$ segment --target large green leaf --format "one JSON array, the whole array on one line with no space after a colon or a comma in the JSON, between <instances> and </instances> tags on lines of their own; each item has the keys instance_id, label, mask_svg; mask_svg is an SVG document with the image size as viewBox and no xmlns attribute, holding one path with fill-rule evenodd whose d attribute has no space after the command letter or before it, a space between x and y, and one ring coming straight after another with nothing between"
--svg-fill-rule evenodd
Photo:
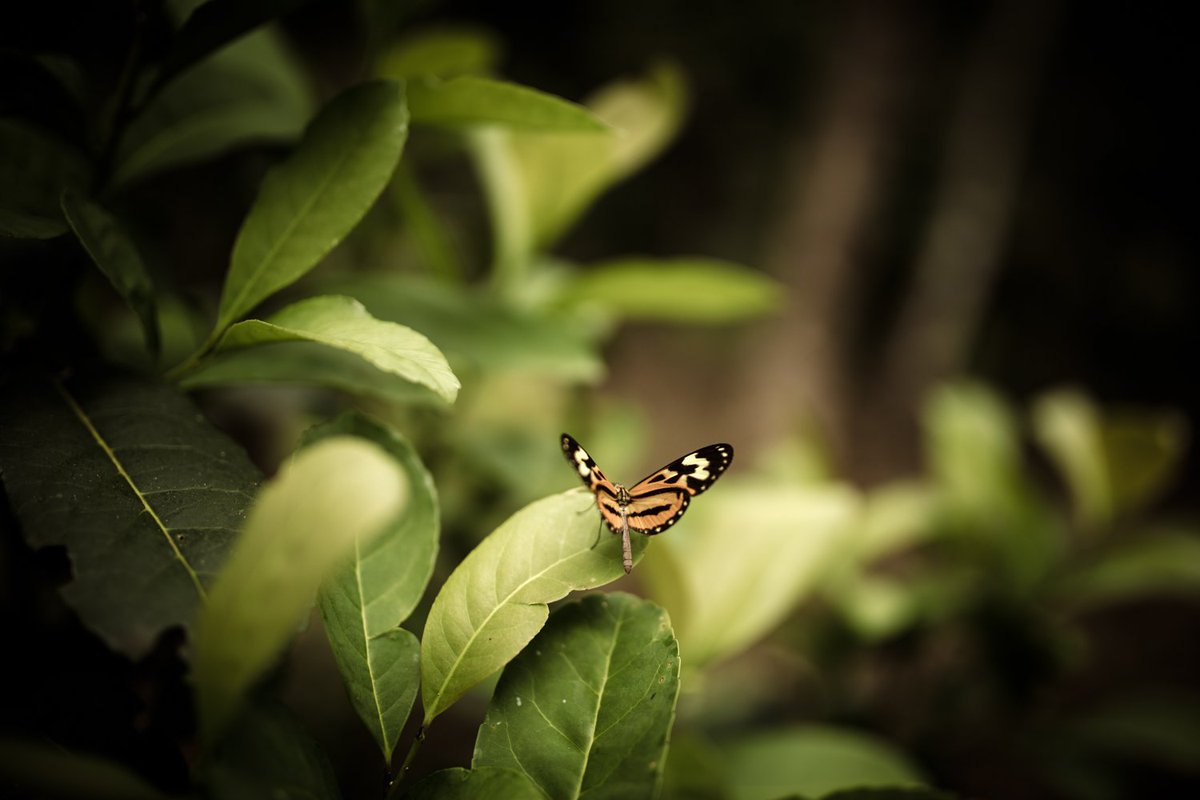
<instances>
[{"instance_id":1,"label":"large green leaf","mask_svg":"<svg viewBox=\"0 0 1200 800\"><path fill-rule=\"evenodd\" d=\"M238 723L197 766L198 781L208 790L206 796L223 800L257 800L270 797L274 800L337 800L340 796L336 779L325 755L290 712L280 704L260 699L248 707L238 718Z\"/></svg>"},{"instance_id":2,"label":"large green leaf","mask_svg":"<svg viewBox=\"0 0 1200 800\"><path fill-rule=\"evenodd\" d=\"M717 487L694 504L686 518L666 535L646 560L641 572L651 597L670 611L681 646L691 665L699 666L742 650L777 626L801 599L815 590L831 560L842 548L859 508L858 496L847 487L834 486L807 488L769 485L740 485L736 483Z\"/></svg>"},{"instance_id":3,"label":"large green leaf","mask_svg":"<svg viewBox=\"0 0 1200 800\"><path fill-rule=\"evenodd\" d=\"M389 48L380 58L376 72L380 77L404 80L426 76L445 78L489 72L499 60L499 44L495 37L482 30L462 27L446 28L439 27L409 35Z\"/></svg>"},{"instance_id":4,"label":"large green leaf","mask_svg":"<svg viewBox=\"0 0 1200 800\"><path fill-rule=\"evenodd\" d=\"M404 474L387 452L359 438L337 435L298 452L260 492L228 560L218 576L197 625L194 650L194 671L203 740L211 743L235 713L244 693L280 653L311 605L319 584L361 543L365 546L399 515L411 492Z\"/></svg>"},{"instance_id":5,"label":"large green leaf","mask_svg":"<svg viewBox=\"0 0 1200 800\"><path fill-rule=\"evenodd\" d=\"M237 445L209 425L186 397L163 385L116 378L101 380L8 382L0 391L0 474L30 547L62 546L71 560L73 580L60 591L87 625L112 646L134 657L144 654L163 627L188 624L209 580L219 568L253 498L259 474Z\"/></svg>"},{"instance_id":6,"label":"large green leaf","mask_svg":"<svg viewBox=\"0 0 1200 800\"><path fill-rule=\"evenodd\" d=\"M385 531L370 543L356 545L351 562L324 582L319 597L319 605L328 638L354 706L381 748L385 761L389 761L416 696L419 680L419 644L414 635L398 627L412 612L424 592L435 563L439 530L439 509L433 481L412 446L391 428L362 415L350 413L307 432L305 442L318 442L330 436L350 435L366 439L386 450L406 474L411 493L402 514L388 525Z\"/></svg>"},{"instance_id":7,"label":"large green leaf","mask_svg":"<svg viewBox=\"0 0 1200 800\"><path fill-rule=\"evenodd\" d=\"M679 650L666 613L657 605L620 592L607 595L592 595L559 608L541 633L506 667L494 693L476 742L473 766L511 767L525 772L551 799L564 800L579 798L652 798L657 796L679 688Z\"/></svg>"},{"instance_id":8,"label":"large green leaf","mask_svg":"<svg viewBox=\"0 0 1200 800\"><path fill-rule=\"evenodd\" d=\"M518 370L553 376L575 381L593 382L603 376L604 366L598 354L597 332L582 324L578 317L558 312L543 312L514 308L492 295L476 292L466 288L413 279L408 276L393 274L338 279L330 283L330 289L356 297L378 318L399 322L422 332L457 365L493 371Z\"/></svg>"},{"instance_id":9,"label":"large green leaf","mask_svg":"<svg viewBox=\"0 0 1200 800\"><path fill-rule=\"evenodd\" d=\"M137 316L142 326L146 342L151 351L157 353L159 349L159 331L153 283L136 247L113 215L100 205L68 189L61 198L62 209L67 221L94 262Z\"/></svg>"},{"instance_id":10,"label":"large green leaf","mask_svg":"<svg viewBox=\"0 0 1200 800\"><path fill-rule=\"evenodd\" d=\"M445 769L431 774L419 782L404 796L406 800L545 800L545 796L531 780L517 770L489 767L481 767L469 770L458 768Z\"/></svg>"},{"instance_id":11,"label":"large green leaf","mask_svg":"<svg viewBox=\"0 0 1200 800\"><path fill-rule=\"evenodd\" d=\"M278 35L269 29L249 34L179 75L166 89L152 99L128 127L121 140L113 182L121 186L169 168L203 160L254 142L293 141L299 137L312 114L313 101L302 71L288 53Z\"/></svg>"},{"instance_id":12,"label":"large green leaf","mask_svg":"<svg viewBox=\"0 0 1200 800\"><path fill-rule=\"evenodd\" d=\"M763 273L735 264L712 259L692 258L657 259L647 258L624 258L592 265L581 271L567 289L564 300L574 303L594 303L622 318L695 322L726 322L755 317L778 309L784 298L784 288Z\"/></svg>"},{"instance_id":13,"label":"large green leaf","mask_svg":"<svg viewBox=\"0 0 1200 800\"><path fill-rule=\"evenodd\" d=\"M13 120L0 119L0 236L19 238L52 238L66 231L59 202L60 195L67 189L83 189L88 179L88 168L82 153L49 133Z\"/></svg>"},{"instance_id":14,"label":"large green leaf","mask_svg":"<svg viewBox=\"0 0 1200 800\"><path fill-rule=\"evenodd\" d=\"M423 335L401 324L374 319L356 299L342 296L319 296L292 304L265 320L248 320L231 326L217 344L217 353L258 345L283 342L312 342L355 354L381 371L429 388L447 402L455 400L460 384L441 352Z\"/></svg>"},{"instance_id":15,"label":"large green leaf","mask_svg":"<svg viewBox=\"0 0 1200 800\"><path fill-rule=\"evenodd\" d=\"M594 132L607 130L607 126L586 108L546 93L516 84L484 77L465 75L446 80L430 77L413 80L409 85L409 102L413 123L450 127L497 126L521 130L544 131Z\"/></svg>"},{"instance_id":16,"label":"large green leaf","mask_svg":"<svg viewBox=\"0 0 1200 800\"><path fill-rule=\"evenodd\" d=\"M728 775L734 800L771 800L790 794L818 797L826 793L848 788L891 787L924 783L915 767L901 754L885 742L869 735L850 730L824 726L806 725L742 738L722 749L727 759Z\"/></svg>"},{"instance_id":17,"label":"large green leaf","mask_svg":"<svg viewBox=\"0 0 1200 800\"><path fill-rule=\"evenodd\" d=\"M246 314L266 297L297 280L335 246L359 222L386 185L397 164L407 135L408 114L403 85L392 82L371 82L346 91L325 106L306 132L303 140L291 158L268 174L237 238L220 305L217 326L218 331Z\"/></svg>"},{"instance_id":18,"label":"large green leaf","mask_svg":"<svg viewBox=\"0 0 1200 800\"><path fill-rule=\"evenodd\" d=\"M467 556L450 575L433 602L422 636L422 693L426 725L470 688L506 664L538 633L548 616L548 603L561 598L573 590L597 587L624 575L618 538L601 532L593 497L579 489L537 500L510 517ZM643 537L636 537L635 560L645 545Z\"/></svg>"}]
</instances>

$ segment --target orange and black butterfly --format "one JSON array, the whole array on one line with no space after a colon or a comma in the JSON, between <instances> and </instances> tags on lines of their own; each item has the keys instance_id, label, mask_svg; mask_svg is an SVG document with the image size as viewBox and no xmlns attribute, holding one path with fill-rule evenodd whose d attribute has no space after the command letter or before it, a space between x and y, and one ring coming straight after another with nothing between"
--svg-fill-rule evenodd
<instances>
[{"instance_id":1,"label":"orange and black butterfly","mask_svg":"<svg viewBox=\"0 0 1200 800\"><path fill-rule=\"evenodd\" d=\"M632 554L629 534L630 530L647 535L657 535L675 524L687 509L691 498L707 490L726 470L733 458L733 446L723 443L708 445L684 456L655 471L628 489L609 480L582 446L566 433L561 436L562 449L568 461L594 495L603 520L613 533L622 535L624 569L627 574L632 570Z\"/></svg>"}]
</instances>

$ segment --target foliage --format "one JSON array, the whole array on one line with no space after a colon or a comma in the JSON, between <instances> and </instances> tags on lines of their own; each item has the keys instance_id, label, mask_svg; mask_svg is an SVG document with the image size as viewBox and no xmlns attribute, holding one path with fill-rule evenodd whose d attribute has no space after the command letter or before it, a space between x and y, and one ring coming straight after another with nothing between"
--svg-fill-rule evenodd
<instances>
[{"instance_id":1,"label":"foliage","mask_svg":"<svg viewBox=\"0 0 1200 800\"><path fill-rule=\"evenodd\" d=\"M15 714L0 745L0 782L43 796L339 797L346 778L329 761L339 734L292 710L296 682L313 695L338 693L300 666L308 647L330 653L360 727L393 797L936 798L937 761L920 743L976 725L975 709L1004 707L1019 747L1055 742L1039 765L1049 783L1087 797L1079 765L1148 748L1181 770L1195 754L1191 707L1174 697L1109 697L1080 714L1038 714L1037 691L1066 681L1087 613L1163 592L1193 598L1200 587L1196 533L1187 525L1150 516L1185 447L1184 423L1171 413L1110 413L1079 392L1050 393L1033 404L1032 436L1064 477L1068 514L1029 476L1018 414L986 387L950 384L930 400L926 422L928 476L868 491L809 474L786 447L722 481L669 537L635 539L636 575L649 599L598 590L623 576L617 538L600 531L591 496L575 488L555 444L566 421L588 420L592 443L629 443L632 414L589 412L580 398L605 375L604 344L627 321L714 325L757 319L781 308L782 287L756 270L715 258L612 255L581 265L551 254L598 197L654 159L682 128L689 102L683 71L669 63L604 87L580 104L497 77L497 42L477 30L402 31L379 40L364 77L319 103L306 69L285 50L275 22L298 2L152 5L107 68L89 73L84 53L54 63L33 50L16 53L31 73L58 84L83 132L47 123L53 113L0 118L0 348L0 469L6 602L31 612L18 626L25 680L94 703L59 715ZM987 661L931 670L942 689L966 693L979 674L990 683L939 725L897 724L855 684L856 657L966 629L1021 668ZM490 262L458 244L478 231L440 206L425 181L448 160L473 167L491 227ZM174 234L156 228L162 209L193 202L214 220L230 214L228 258L208 259L203 286L182 265L201 220ZM779 673L824 675L828 724L761 725L760 711L780 690ZM475 743L470 765L414 775L423 742L447 731ZM217 182L218 193L185 196L197 175Z\"/></svg>"}]
</instances>

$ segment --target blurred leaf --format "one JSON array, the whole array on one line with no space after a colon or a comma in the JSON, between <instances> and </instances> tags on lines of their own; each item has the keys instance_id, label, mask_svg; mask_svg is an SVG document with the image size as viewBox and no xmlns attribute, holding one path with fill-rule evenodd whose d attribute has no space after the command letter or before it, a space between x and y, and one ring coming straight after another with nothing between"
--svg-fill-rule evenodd
<instances>
[{"instance_id":1,"label":"blurred leaf","mask_svg":"<svg viewBox=\"0 0 1200 800\"><path fill-rule=\"evenodd\" d=\"M1139 510L1161 494L1183 455L1186 436L1186 423L1177 413L1147 413L1104 414L1086 395L1068 389L1046 394L1039 399L1033 410L1034 429L1040 443L1054 460L1070 487L1078 516L1091 526L1109 523L1118 515Z\"/></svg>"},{"instance_id":2,"label":"blurred leaf","mask_svg":"<svg viewBox=\"0 0 1200 800\"><path fill-rule=\"evenodd\" d=\"M604 365L599 355L594 333L583 327L578 319L568 314L517 309L491 296L460 287L415 280L399 275L374 275L333 280L327 288L358 298L374 316L408 325L423 332L456 364L463 362L471 367L490 370L522 370L559 377L573 381L594 382L603 375Z\"/></svg>"},{"instance_id":3,"label":"blurred leaf","mask_svg":"<svg viewBox=\"0 0 1200 800\"><path fill-rule=\"evenodd\" d=\"M340 436L326 439L301 451L264 485L225 566L218 575L197 626L194 644L194 670L202 738L210 744L233 716L244 693L279 654L310 607L319 584L361 541L365 544L384 531L385 523L397 517L413 491L395 461L377 446L353 437Z\"/></svg>"},{"instance_id":4,"label":"blurred leaf","mask_svg":"<svg viewBox=\"0 0 1200 800\"><path fill-rule=\"evenodd\" d=\"M309 342L278 342L214 354L179 379L179 386L188 389L235 384L283 384L317 386L343 391L354 395L377 398L392 403L428 406L444 406L445 401L430 389L393 374L379 370L356 354Z\"/></svg>"},{"instance_id":5,"label":"blurred leaf","mask_svg":"<svg viewBox=\"0 0 1200 800\"><path fill-rule=\"evenodd\" d=\"M307 130L303 140L289 160L269 172L238 236L226 280L216 327L218 332L247 313L267 297L301 277L355 227L389 181L399 159L407 135L408 115L403 86L387 82L373 82L351 88L326 105Z\"/></svg>"},{"instance_id":6,"label":"blurred leaf","mask_svg":"<svg viewBox=\"0 0 1200 800\"><path fill-rule=\"evenodd\" d=\"M1099 760L1122 758L1144 763L1149 762L1192 774L1200 774L1200 698L1192 695L1161 692L1156 694L1134 695L1110 699L1071 722L1055 729L1051 735L1068 737L1076 743L1084 745Z\"/></svg>"},{"instance_id":7,"label":"blurred leaf","mask_svg":"<svg viewBox=\"0 0 1200 800\"><path fill-rule=\"evenodd\" d=\"M719 749L693 734L676 732L672 737L665 767L662 798L666 800L728 800L729 794L727 789L723 755Z\"/></svg>"},{"instance_id":8,"label":"blurred leaf","mask_svg":"<svg viewBox=\"0 0 1200 800\"><path fill-rule=\"evenodd\" d=\"M206 796L223 800L258 800L263 797L278 800L335 800L341 797L333 771L325 755L290 712L281 704L259 700L249 705L210 754L198 764L198 776L202 785L208 789Z\"/></svg>"},{"instance_id":9,"label":"blurred leaf","mask_svg":"<svg viewBox=\"0 0 1200 800\"><path fill-rule=\"evenodd\" d=\"M646 79L615 83L601 90L584 104L612 129L590 133L552 133L495 129L477 132L470 141L489 204L496 240L496 264L503 280L511 281L529 265L535 252L546 249L565 232L600 193L656 156L677 133L685 111L685 92L681 76L673 67L659 66Z\"/></svg>"},{"instance_id":10,"label":"blurred leaf","mask_svg":"<svg viewBox=\"0 0 1200 800\"><path fill-rule=\"evenodd\" d=\"M479 767L469 770L458 768L444 769L427 776L404 795L405 800L545 800L545 796L529 778L516 770L492 767Z\"/></svg>"},{"instance_id":11,"label":"blurred leaf","mask_svg":"<svg viewBox=\"0 0 1200 800\"><path fill-rule=\"evenodd\" d=\"M776 627L805 595L813 591L829 561L846 542L849 526L858 511L859 497L847 487L832 486L818 489L746 485L734 483L720 486L693 505L685 519L673 530L658 538L663 542L646 560L641 572L651 597L668 609L689 666L700 666L742 650Z\"/></svg>"},{"instance_id":12,"label":"blurred leaf","mask_svg":"<svg viewBox=\"0 0 1200 800\"><path fill-rule=\"evenodd\" d=\"M9 797L36 798L43 800L162 800L167 797L124 766L97 756L65 750L59 746L9 739L0 739L0 783Z\"/></svg>"},{"instance_id":13,"label":"blurred leaf","mask_svg":"<svg viewBox=\"0 0 1200 800\"><path fill-rule=\"evenodd\" d=\"M624 575L618 538L599 533L593 497L579 489L541 499L515 513L481 543L455 569L440 590L429 613L422 638L422 691L426 725L470 688L509 662L540 631L548 615L547 603L562 598L571 591L601 586ZM635 544L635 560L639 557L644 543Z\"/></svg>"},{"instance_id":14,"label":"blurred leaf","mask_svg":"<svg viewBox=\"0 0 1200 800\"><path fill-rule=\"evenodd\" d=\"M834 595L838 607L856 634L868 641L878 641L899 632L911 624L919 617L921 609L912 587L905 581L870 575L859 575L836 588Z\"/></svg>"},{"instance_id":15,"label":"blurred leaf","mask_svg":"<svg viewBox=\"0 0 1200 800\"><path fill-rule=\"evenodd\" d=\"M208 0L194 9L174 36L169 52L156 77L156 85L166 85L175 76L258 27L285 14L307 1L305 0Z\"/></svg>"},{"instance_id":16,"label":"blurred leaf","mask_svg":"<svg viewBox=\"0 0 1200 800\"><path fill-rule=\"evenodd\" d=\"M53 238L67 231L58 200L65 189L84 189L88 180L88 166L82 154L49 133L13 120L0 119L0 237L25 238Z\"/></svg>"},{"instance_id":17,"label":"blurred leaf","mask_svg":"<svg viewBox=\"0 0 1200 800\"><path fill-rule=\"evenodd\" d=\"M855 555L864 562L895 554L929 538L937 510L935 494L927 485L914 482L903 482L883 486L872 491L867 496L854 541Z\"/></svg>"},{"instance_id":18,"label":"blurred leaf","mask_svg":"<svg viewBox=\"0 0 1200 800\"><path fill-rule=\"evenodd\" d=\"M1105 549L1083 563L1073 563L1070 569L1055 582L1055 595L1074 607L1085 609L1157 595L1172 594L1197 595L1200 591L1200 537L1193 532L1165 530L1146 533L1130 537Z\"/></svg>"},{"instance_id":19,"label":"blurred leaf","mask_svg":"<svg viewBox=\"0 0 1200 800\"><path fill-rule=\"evenodd\" d=\"M452 235L427 200L412 171L402 161L392 182L390 195L403 220L407 232L411 235L421 262L427 271L442 278L461 282L465 269L454 244Z\"/></svg>"},{"instance_id":20,"label":"blurred leaf","mask_svg":"<svg viewBox=\"0 0 1200 800\"><path fill-rule=\"evenodd\" d=\"M584 107L555 96L521 85L478 76L464 75L443 81L433 77L414 79L408 85L408 100L413 123L447 127L497 126L520 130L565 132L594 132L607 130L607 126Z\"/></svg>"},{"instance_id":21,"label":"blurred leaf","mask_svg":"<svg viewBox=\"0 0 1200 800\"><path fill-rule=\"evenodd\" d=\"M997 509L1009 509L1018 490L1021 468L1017 424L1012 412L1002 400L982 384L959 383L944 385L935 390L926 404L924 423L927 440L926 448L931 470L940 485L944 487L957 505L981 515L989 515Z\"/></svg>"},{"instance_id":22,"label":"blurred leaf","mask_svg":"<svg viewBox=\"0 0 1200 800\"><path fill-rule=\"evenodd\" d=\"M108 644L134 658L143 656L163 628L189 624L206 584L219 567L253 497L259 474L239 447L211 426L186 398L167 386L125 379L6 383L0 393L0 474L31 548L63 546L71 561L73 579L59 591L70 606Z\"/></svg>"},{"instance_id":23,"label":"blurred leaf","mask_svg":"<svg viewBox=\"0 0 1200 800\"><path fill-rule=\"evenodd\" d=\"M879 787L877 788L858 788L836 791L822 796L821 800L954 800L954 795L948 793L921 787Z\"/></svg>"},{"instance_id":24,"label":"blurred leaf","mask_svg":"<svg viewBox=\"0 0 1200 800\"><path fill-rule=\"evenodd\" d=\"M693 258L656 259L650 258L625 258L592 265L579 273L567 290L564 300L575 303L595 303L624 319L641 319L686 322L724 322L756 317L778 309L783 299L785 288L762 273L736 264L711 259Z\"/></svg>"},{"instance_id":25,"label":"blurred leaf","mask_svg":"<svg viewBox=\"0 0 1200 800\"><path fill-rule=\"evenodd\" d=\"M365 439L386 450L405 473L410 493L402 514L370 543L356 543L352 562L325 581L319 596L319 605L329 641L356 711L380 746L385 762L389 761L417 693L419 677L419 643L414 635L398 628L418 604L433 571L439 536L439 512L434 482L412 446L392 429L361 414L347 413L335 420L312 429L305 434L305 447L333 436L349 435Z\"/></svg>"},{"instance_id":26,"label":"blurred leaf","mask_svg":"<svg viewBox=\"0 0 1200 800\"><path fill-rule=\"evenodd\" d=\"M299 138L312 114L313 102L304 74L273 31L261 30L244 37L179 75L133 119L121 139L113 183L123 186L163 170L214 157L237 147L258 142L289 142ZM197 10L197 14L211 6L211 2ZM227 8L238 3L220 3Z\"/></svg>"},{"instance_id":27,"label":"blurred leaf","mask_svg":"<svg viewBox=\"0 0 1200 800\"><path fill-rule=\"evenodd\" d=\"M476 741L473 766L510 767L524 771L551 798L652 798L657 796L679 687L679 650L665 612L656 605L622 593L586 597L558 608L544 629L503 671Z\"/></svg>"},{"instance_id":28,"label":"blurred leaf","mask_svg":"<svg viewBox=\"0 0 1200 800\"><path fill-rule=\"evenodd\" d=\"M153 283L136 247L113 215L100 205L68 189L61 198L61 207L67 221L94 262L133 311L137 314L143 330L146 344L152 353L157 353L161 347Z\"/></svg>"},{"instance_id":29,"label":"blurred leaf","mask_svg":"<svg viewBox=\"0 0 1200 800\"><path fill-rule=\"evenodd\" d=\"M724 748L733 797L737 800L768 800L792 793L815 797L841 789L898 786L923 782L915 767L902 755L884 741L863 733L827 726L805 725L747 737Z\"/></svg>"},{"instance_id":30,"label":"blurred leaf","mask_svg":"<svg viewBox=\"0 0 1200 800\"><path fill-rule=\"evenodd\" d=\"M499 43L494 36L480 29L460 27L425 30L408 36L383 54L376 71L379 77L405 80L425 76L448 78L464 75L475 75L490 72L499 60Z\"/></svg>"},{"instance_id":31,"label":"blurred leaf","mask_svg":"<svg viewBox=\"0 0 1200 800\"><path fill-rule=\"evenodd\" d=\"M342 296L319 296L300 301L284 308L266 320L248 320L235 324L228 329L217 345L218 353L264 344L284 342L311 342L356 354L381 371L429 388L447 402L454 402L460 384L441 352L421 334L400 324L374 319L356 299Z\"/></svg>"}]
</instances>

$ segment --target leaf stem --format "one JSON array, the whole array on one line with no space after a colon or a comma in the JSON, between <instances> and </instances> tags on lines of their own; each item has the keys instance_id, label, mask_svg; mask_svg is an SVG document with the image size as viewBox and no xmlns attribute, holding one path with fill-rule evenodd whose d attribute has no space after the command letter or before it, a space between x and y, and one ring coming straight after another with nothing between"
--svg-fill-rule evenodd
<instances>
[{"instance_id":1,"label":"leaf stem","mask_svg":"<svg viewBox=\"0 0 1200 800\"><path fill-rule=\"evenodd\" d=\"M408 752L400 769L392 778L387 792L384 800L392 800L398 796L399 788L403 782L418 751L425 738L426 725L422 724L418 729Z\"/></svg>"}]
</instances>

